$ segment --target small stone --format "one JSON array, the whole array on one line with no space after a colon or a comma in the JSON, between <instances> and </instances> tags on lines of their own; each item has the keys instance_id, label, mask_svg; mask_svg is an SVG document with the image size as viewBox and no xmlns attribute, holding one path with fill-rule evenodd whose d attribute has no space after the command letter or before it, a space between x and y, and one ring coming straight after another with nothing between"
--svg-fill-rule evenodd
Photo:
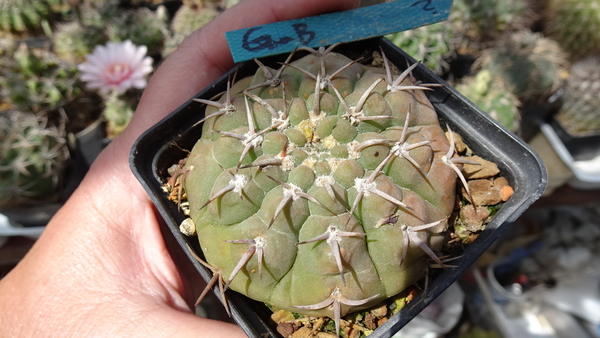
<instances>
[{"instance_id":1,"label":"small stone","mask_svg":"<svg viewBox=\"0 0 600 338\"><path fill-rule=\"evenodd\" d=\"M496 164L486 160L478 156L465 157L465 159L479 164L475 165L476 164L463 164L463 171L467 179L473 179L490 178L496 175L500 172Z\"/></svg>"},{"instance_id":2,"label":"small stone","mask_svg":"<svg viewBox=\"0 0 600 338\"><path fill-rule=\"evenodd\" d=\"M504 177L498 177L494 179L494 185L500 188L502 188L509 185L509 184L508 180Z\"/></svg>"},{"instance_id":3,"label":"small stone","mask_svg":"<svg viewBox=\"0 0 600 338\"><path fill-rule=\"evenodd\" d=\"M505 186L500 189L501 200L504 202L508 200L514 193L514 191L512 187L508 186Z\"/></svg>"},{"instance_id":4,"label":"small stone","mask_svg":"<svg viewBox=\"0 0 600 338\"><path fill-rule=\"evenodd\" d=\"M478 206L495 205L501 202L502 198L500 193L500 189L496 186L490 181L485 179L474 180L468 181L468 185L472 195L473 199L473 203ZM462 191L464 197L468 199L468 195L464 189Z\"/></svg>"},{"instance_id":5,"label":"small stone","mask_svg":"<svg viewBox=\"0 0 600 338\"><path fill-rule=\"evenodd\" d=\"M187 218L181 223L179 228L182 233L187 236L195 236L196 234L196 228L194 223L192 219L191 218Z\"/></svg>"},{"instance_id":6,"label":"small stone","mask_svg":"<svg viewBox=\"0 0 600 338\"><path fill-rule=\"evenodd\" d=\"M490 214L488 208L479 206L474 209L472 205L461 208L459 216L462 222L466 229L472 232L476 232L482 230L484 220L488 218Z\"/></svg>"},{"instance_id":7,"label":"small stone","mask_svg":"<svg viewBox=\"0 0 600 338\"><path fill-rule=\"evenodd\" d=\"M294 317L292 313L288 311L279 309L281 310L276 311L271 315L271 319L276 323L289 322L294 321Z\"/></svg>"},{"instance_id":8,"label":"small stone","mask_svg":"<svg viewBox=\"0 0 600 338\"><path fill-rule=\"evenodd\" d=\"M463 154L468 148L467 146L462 139L462 137L458 134L454 132L452 132L455 145L455 151L460 154ZM446 132L446 136L449 141L450 139L448 133L449 132Z\"/></svg>"},{"instance_id":9,"label":"small stone","mask_svg":"<svg viewBox=\"0 0 600 338\"><path fill-rule=\"evenodd\" d=\"M374 330L378 327L376 321L377 317L371 313L370 313L365 316L364 322L368 329Z\"/></svg>"},{"instance_id":10,"label":"small stone","mask_svg":"<svg viewBox=\"0 0 600 338\"><path fill-rule=\"evenodd\" d=\"M313 336L313 332L310 328L304 327L302 327L297 330L290 336L293 338L306 338L311 337Z\"/></svg>"},{"instance_id":11,"label":"small stone","mask_svg":"<svg viewBox=\"0 0 600 338\"><path fill-rule=\"evenodd\" d=\"M387 315L387 307L385 304L381 306L372 310L371 309L371 313L377 317L377 318L381 318Z\"/></svg>"},{"instance_id":12,"label":"small stone","mask_svg":"<svg viewBox=\"0 0 600 338\"><path fill-rule=\"evenodd\" d=\"M277 327L277 331L284 337L288 337L292 335L297 329L297 327L292 323L278 323Z\"/></svg>"}]
</instances>

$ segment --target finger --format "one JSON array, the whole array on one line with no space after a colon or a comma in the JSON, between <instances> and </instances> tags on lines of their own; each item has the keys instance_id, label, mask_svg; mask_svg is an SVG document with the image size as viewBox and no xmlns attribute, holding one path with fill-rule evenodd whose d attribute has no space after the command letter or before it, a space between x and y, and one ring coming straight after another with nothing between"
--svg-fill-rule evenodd
<instances>
[{"instance_id":1,"label":"finger","mask_svg":"<svg viewBox=\"0 0 600 338\"><path fill-rule=\"evenodd\" d=\"M233 66L233 61L223 32L268 23L315 15L322 13L350 9L358 6L359 1L355 0L280 0L276 1L268 0L245 0L226 11L210 23L190 35L178 48L159 68L152 77L139 104L138 109L128 133L138 135L196 94Z\"/></svg>"},{"instance_id":2,"label":"finger","mask_svg":"<svg viewBox=\"0 0 600 338\"><path fill-rule=\"evenodd\" d=\"M157 337L200 338L205 337L209 338L216 337L240 338L247 337L239 326L219 321L199 317L192 314L169 309L165 309L153 314L153 317L148 319L161 329L160 332L153 331L139 332L139 337L146 337L150 336ZM151 328L153 325L146 325L145 328Z\"/></svg>"}]
</instances>

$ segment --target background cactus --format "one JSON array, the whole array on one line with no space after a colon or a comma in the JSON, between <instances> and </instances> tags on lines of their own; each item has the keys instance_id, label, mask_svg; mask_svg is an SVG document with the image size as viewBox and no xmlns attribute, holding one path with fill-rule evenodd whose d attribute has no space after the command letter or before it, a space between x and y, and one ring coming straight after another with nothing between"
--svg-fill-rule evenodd
<instances>
[{"instance_id":1,"label":"background cactus","mask_svg":"<svg viewBox=\"0 0 600 338\"><path fill-rule=\"evenodd\" d=\"M52 37L53 45L53 50L58 57L68 62L79 63L85 61L85 56L90 53L96 45L102 45L107 41L107 37L104 28L92 25L83 25L78 21L73 21L58 25Z\"/></svg>"},{"instance_id":2,"label":"background cactus","mask_svg":"<svg viewBox=\"0 0 600 338\"><path fill-rule=\"evenodd\" d=\"M421 61L425 65L439 75L442 75L449 70L449 65L448 61L453 57L461 41L454 26L450 20L430 25L417 28L388 35L386 38L405 51L414 58Z\"/></svg>"},{"instance_id":3,"label":"background cactus","mask_svg":"<svg viewBox=\"0 0 600 338\"><path fill-rule=\"evenodd\" d=\"M33 30L40 29L42 24L43 23L47 24L53 14L51 7L52 3L55 5L61 1L21 0L4 0L0 2L0 30L7 32L24 32L28 30Z\"/></svg>"},{"instance_id":4,"label":"background cactus","mask_svg":"<svg viewBox=\"0 0 600 338\"><path fill-rule=\"evenodd\" d=\"M127 126L131 120L138 102L140 94L138 90L130 90L127 94L119 95L118 93L114 92L104 98L105 106L103 112L103 116L107 122L106 130L108 139L113 139L121 133Z\"/></svg>"},{"instance_id":5,"label":"background cactus","mask_svg":"<svg viewBox=\"0 0 600 338\"><path fill-rule=\"evenodd\" d=\"M220 6L216 6L212 3L209 2L204 5L200 4L192 6L183 5L178 9L173 18L170 25L172 32L167 38L165 45L165 49L162 56L165 57L172 53L183 40L195 30L207 24L221 13L222 9Z\"/></svg>"},{"instance_id":6,"label":"background cactus","mask_svg":"<svg viewBox=\"0 0 600 338\"><path fill-rule=\"evenodd\" d=\"M450 20L463 37L466 47L478 50L504 34L529 28L535 23L538 18L535 13L539 11L534 6L534 1L524 0L491 0L487 1L475 0L454 0Z\"/></svg>"},{"instance_id":7,"label":"background cactus","mask_svg":"<svg viewBox=\"0 0 600 338\"><path fill-rule=\"evenodd\" d=\"M499 76L507 83L508 87L519 99L524 105L544 102L558 89L561 84L560 74L568 64L564 53L555 41L544 37L540 34L529 31L519 31L506 36L499 40L493 48L486 49L476 63L475 67L488 70L494 76Z\"/></svg>"},{"instance_id":8,"label":"background cactus","mask_svg":"<svg viewBox=\"0 0 600 338\"><path fill-rule=\"evenodd\" d=\"M38 117L32 114L16 110L0 112L0 208L13 207L34 203L42 199L51 199L59 186L64 169L69 158L69 153L66 143L65 132L63 126L49 126L46 117Z\"/></svg>"},{"instance_id":9,"label":"background cactus","mask_svg":"<svg viewBox=\"0 0 600 338\"><path fill-rule=\"evenodd\" d=\"M517 132L519 128L520 113L518 108L521 104L517 98L507 86L503 79L498 77L493 77L490 71L486 70L482 70L472 77L457 85L456 89L505 127L512 132Z\"/></svg>"},{"instance_id":10,"label":"background cactus","mask_svg":"<svg viewBox=\"0 0 600 338\"><path fill-rule=\"evenodd\" d=\"M109 41L118 42L130 40L136 45L145 45L148 49L148 54L159 56L161 53L165 39L168 34L167 29L167 14L164 6L159 6L156 11L152 11L146 8L139 9L134 11L126 11L116 17L108 24L107 33Z\"/></svg>"},{"instance_id":11,"label":"background cactus","mask_svg":"<svg viewBox=\"0 0 600 338\"><path fill-rule=\"evenodd\" d=\"M29 111L35 113L54 109L70 100L75 96L77 89L76 83L77 79L75 75L77 71L73 65L64 63L46 49L31 50L24 43L15 51L13 60L7 61L7 67L0 72L0 93L7 104L25 111Z\"/></svg>"},{"instance_id":12,"label":"background cactus","mask_svg":"<svg viewBox=\"0 0 600 338\"><path fill-rule=\"evenodd\" d=\"M572 60L578 60L600 51L600 14L600 3L596 0L549 0L545 14L546 15L545 34L559 42L561 46L570 56Z\"/></svg>"},{"instance_id":13,"label":"background cactus","mask_svg":"<svg viewBox=\"0 0 600 338\"><path fill-rule=\"evenodd\" d=\"M395 75L384 56L385 69L362 65L329 50L320 49L277 70L261 65L256 74L234 83L218 102L198 100L207 104L202 134L183 167L174 172L172 182L182 182L203 253L221 284L261 301L289 311L334 318L339 333L340 315L369 307L404 290L424 276L428 258L444 266L436 254L446 241L447 219L453 211L457 168L452 159L453 149L440 126L434 109L423 92L431 88L411 78L411 67L400 75Z\"/></svg>"},{"instance_id":14,"label":"background cactus","mask_svg":"<svg viewBox=\"0 0 600 338\"><path fill-rule=\"evenodd\" d=\"M567 81L563 98L563 104L556 116L556 118L571 135L578 136L584 136L600 133L600 56L592 56L574 63L570 69L570 74Z\"/></svg>"}]
</instances>

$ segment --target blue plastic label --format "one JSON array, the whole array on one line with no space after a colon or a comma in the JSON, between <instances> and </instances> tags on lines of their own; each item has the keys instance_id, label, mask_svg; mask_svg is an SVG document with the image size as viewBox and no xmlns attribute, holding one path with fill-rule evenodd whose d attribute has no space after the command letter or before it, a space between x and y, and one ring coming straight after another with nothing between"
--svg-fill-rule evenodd
<instances>
[{"instance_id":1,"label":"blue plastic label","mask_svg":"<svg viewBox=\"0 0 600 338\"><path fill-rule=\"evenodd\" d=\"M402 31L442 21L448 18L452 4L452 0L398 0L387 3L379 4L346 11L326 14L305 18L274 23L226 32L226 37L235 62L239 62L261 57L289 52L300 46L315 47L326 46L340 42L350 42Z\"/></svg>"}]
</instances>

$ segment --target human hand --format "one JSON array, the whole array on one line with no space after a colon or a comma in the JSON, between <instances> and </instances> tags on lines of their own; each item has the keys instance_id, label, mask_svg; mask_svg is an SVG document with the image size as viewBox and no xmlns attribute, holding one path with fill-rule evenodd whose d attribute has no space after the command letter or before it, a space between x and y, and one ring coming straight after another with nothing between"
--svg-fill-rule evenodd
<instances>
[{"instance_id":1,"label":"human hand","mask_svg":"<svg viewBox=\"0 0 600 338\"><path fill-rule=\"evenodd\" d=\"M134 118L127 129L101 153L81 185L48 225L43 234L23 260L0 283L0 337L137 337L245 337L237 326L194 316L190 307L194 300L186 281L171 259L160 232L158 216L148 196L131 172L128 163L129 151L140 134L216 79L233 65L223 31L357 7L359 0L245 0L187 38L153 75L143 95Z\"/></svg>"}]
</instances>

